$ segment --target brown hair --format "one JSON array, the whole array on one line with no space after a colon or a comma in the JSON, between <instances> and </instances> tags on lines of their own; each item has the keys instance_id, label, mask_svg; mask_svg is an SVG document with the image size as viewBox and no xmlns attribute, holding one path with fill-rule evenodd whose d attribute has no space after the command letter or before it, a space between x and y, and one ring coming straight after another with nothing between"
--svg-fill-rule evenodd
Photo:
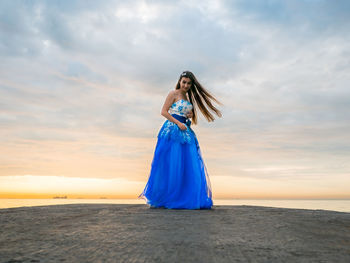
<instances>
[{"instance_id":1,"label":"brown hair","mask_svg":"<svg viewBox=\"0 0 350 263\"><path fill-rule=\"evenodd\" d=\"M217 116L222 117L221 112L216 107L212 105L210 99L221 105L223 104L220 102L203 87L198 81L192 72L188 71L184 71L180 76L178 81L176 85L176 89L180 89L180 82L183 77L191 78L191 87L188 92L189 99L193 107L193 112L192 123L197 125L197 120L196 105L198 107L206 119L210 122L215 120L214 116L212 115L202 101L204 100L207 106L213 111L214 111Z\"/></svg>"}]
</instances>

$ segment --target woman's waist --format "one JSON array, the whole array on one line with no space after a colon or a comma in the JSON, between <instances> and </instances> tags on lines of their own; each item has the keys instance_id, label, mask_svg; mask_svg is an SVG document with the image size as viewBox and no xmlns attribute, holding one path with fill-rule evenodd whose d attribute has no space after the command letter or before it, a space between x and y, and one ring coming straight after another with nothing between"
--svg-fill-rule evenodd
<instances>
[{"instance_id":1,"label":"woman's waist","mask_svg":"<svg viewBox=\"0 0 350 263\"><path fill-rule=\"evenodd\" d=\"M171 116L173 116L173 117L181 122L185 123L188 118L184 116L174 113L172 113Z\"/></svg>"},{"instance_id":2,"label":"woman's waist","mask_svg":"<svg viewBox=\"0 0 350 263\"><path fill-rule=\"evenodd\" d=\"M170 115L172 116L176 119L183 123L188 124L186 125L191 125L191 122L187 117L183 116L182 116L174 113Z\"/></svg>"}]
</instances>

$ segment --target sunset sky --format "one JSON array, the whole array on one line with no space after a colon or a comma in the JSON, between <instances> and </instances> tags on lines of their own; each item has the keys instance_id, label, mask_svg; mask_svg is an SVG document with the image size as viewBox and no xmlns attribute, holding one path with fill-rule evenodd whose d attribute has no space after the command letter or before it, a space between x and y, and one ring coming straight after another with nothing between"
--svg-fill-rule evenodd
<instances>
[{"instance_id":1,"label":"sunset sky","mask_svg":"<svg viewBox=\"0 0 350 263\"><path fill-rule=\"evenodd\" d=\"M160 113L166 95L173 89L182 71L191 70L202 84L224 105L216 105L224 116L209 123L200 115L198 125L192 126L197 136L210 178L214 198L350 198L350 1L299 0L178 1L0 1L0 198L50 198L56 195L66 195L70 198L137 198L146 184L156 143L156 136L165 119Z\"/></svg>"}]
</instances>

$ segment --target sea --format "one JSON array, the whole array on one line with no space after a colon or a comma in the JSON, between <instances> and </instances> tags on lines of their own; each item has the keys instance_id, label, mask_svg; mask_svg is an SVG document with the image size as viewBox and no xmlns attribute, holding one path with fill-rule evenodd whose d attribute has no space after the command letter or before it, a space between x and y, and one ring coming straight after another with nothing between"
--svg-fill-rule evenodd
<instances>
[{"instance_id":1,"label":"sea","mask_svg":"<svg viewBox=\"0 0 350 263\"><path fill-rule=\"evenodd\" d=\"M214 208L217 205L236 205L259 206L271 207L304 209L319 210L327 210L350 213L350 199L213 199ZM67 199L54 199L0 199L0 209L22 207L43 206L52 205L75 204L85 204L89 203L94 204L145 204L144 199Z\"/></svg>"}]
</instances>

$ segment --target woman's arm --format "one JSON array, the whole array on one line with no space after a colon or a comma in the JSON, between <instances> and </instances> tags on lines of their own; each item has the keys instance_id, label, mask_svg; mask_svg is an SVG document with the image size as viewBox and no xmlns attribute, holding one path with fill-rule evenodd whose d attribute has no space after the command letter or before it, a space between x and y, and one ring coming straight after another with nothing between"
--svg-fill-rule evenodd
<instances>
[{"instance_id":1,"label":"woman's arm","mask_svg":"<svg viewBox=\"0 0 350 263\"><path fill-rule=\"evenodd\" d=\"M168 111L172 104L174 103L175 99L175 91L170 91L166 98L161 111L161 115L168 119L170 121L176 124L182 123L176 119L168 113Z\"/></svg>"},{"instance_id":2,"label":"woman's arm","mask_svg":"<svg viewBox=\"0 0 350 263\"><path fill-rule=\"evenodd\" d=\"M161 115L168 119L170 121L178 125L181 130L187 129L187 127L182 123L169 114L168 111L171 106L174 102L176 98L175 97L175 91L170 91L166 98L163 106L161 111Z\"/></svg>"}]
</instances>

